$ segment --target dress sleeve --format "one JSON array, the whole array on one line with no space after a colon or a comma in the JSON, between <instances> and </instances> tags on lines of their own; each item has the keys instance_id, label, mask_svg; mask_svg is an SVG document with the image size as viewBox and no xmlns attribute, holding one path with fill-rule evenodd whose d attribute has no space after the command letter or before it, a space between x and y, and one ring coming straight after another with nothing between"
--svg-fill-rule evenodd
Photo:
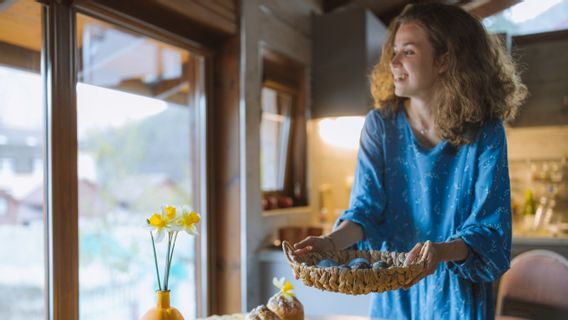
<instances>
[{"instance_id":1,"label":"dress sleeve","mask_svg":"<svg viewBox=\"0 0 568 320\"><path fill-rule=\"evenodd\" d=\"M362 227L365 239L357 244L359 249L376 249L380 248L381 240L385 233L380 230L383 219L383 214L385 203L385 195L383 187L384 158L383 154L384 128L378 111L375 110L370 112L366 118L361 134L356 169L350 199L349 209L340 216L335 225L336 227L343 221L348 220L357 224Z\"/></svg>"},{"instance_id":2,"label":"dress sleeve","mask_svg":"<svg viewBox=\"0 0 568 320\"><path fill-rule=\"evenodd\" d=\"M469 254L463 262L448 262L448 267L459 276L474 282L490 282L495 280L509 268L510 262L511 240L511 211L510 188L507 157L506 139L503 124L499 122L489 130L481 132L481 138L480 149L477 164L477 180L474 185L474 190L472 210L469 216L449 240L461 238L469 246Z\"/></svg>"}]
</instances>

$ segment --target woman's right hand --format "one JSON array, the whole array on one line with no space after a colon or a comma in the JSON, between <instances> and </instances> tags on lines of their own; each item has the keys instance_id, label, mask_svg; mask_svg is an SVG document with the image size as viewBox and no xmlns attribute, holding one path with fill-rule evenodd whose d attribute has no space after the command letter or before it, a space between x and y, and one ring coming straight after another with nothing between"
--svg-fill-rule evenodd
<instances>
[{"instance_id":1,"label":"woman's right hand","mask_svg":"<svg viewBox=\"0 0 568 320\"><path fill-rule=\"evenodd\" d=\"M335 245L332 238L328 236L310 236L299 242L294 244L294 250L292 254L292 258L306 254L313 251L317 251L336 250Z\"/></svg>"}]
</instances>

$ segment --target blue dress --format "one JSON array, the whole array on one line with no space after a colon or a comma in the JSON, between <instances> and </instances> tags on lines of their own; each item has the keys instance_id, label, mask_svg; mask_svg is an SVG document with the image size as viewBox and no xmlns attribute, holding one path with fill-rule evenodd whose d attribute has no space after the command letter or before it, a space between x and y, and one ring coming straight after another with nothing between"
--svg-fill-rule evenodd
<instances>
[{"instance_id":1,"label":"blue dress","mask_svg":"<svg viewBox=\"0 0 568 320\"><path fill-rule=\"evenodd\" d=\"M457 148L443 140L433 148L427 149L420 146L413 133L404 111L400 108L398 112L387 116L377 109L368 114L361 135L356 171L348 210L344 212L336 224L348 219L363 227L365 238L357 244L359 249L372 249L407 252L419 241L442 242L460 238L469 246L469 254L465 261L440 263L435 273L425 278L407 291L402 289L373 295L370 314L372 318L396 319L493 319L495 311L491 283L509 268L511 240L511 207L505 131L501 121L489 121L479 129L472 143Z\"/></svg>"}]
</instances>

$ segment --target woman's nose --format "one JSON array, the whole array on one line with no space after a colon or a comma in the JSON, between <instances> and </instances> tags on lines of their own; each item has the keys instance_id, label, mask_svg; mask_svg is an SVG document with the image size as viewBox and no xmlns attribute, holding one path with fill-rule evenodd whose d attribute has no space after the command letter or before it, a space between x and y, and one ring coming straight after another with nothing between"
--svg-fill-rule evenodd
<instances>
[{"instance_id":1,"label":"woman's nose","mask_svg":"<svg viewBox=\"0 0 568 320\"><path fill-rule=\"evenodd\" d=\"M391 67L393 66L397 66L400 65L399 54L400 53L394 53L390 63Z\"/></svg>"}]
</instances>

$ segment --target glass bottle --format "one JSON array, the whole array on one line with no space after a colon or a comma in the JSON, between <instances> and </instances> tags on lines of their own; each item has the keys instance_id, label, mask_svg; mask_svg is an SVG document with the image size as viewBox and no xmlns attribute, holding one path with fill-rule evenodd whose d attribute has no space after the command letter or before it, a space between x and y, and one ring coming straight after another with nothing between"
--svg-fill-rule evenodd
<instances>
[{"instance_id":1,"label":"glass bottle","mask_svg":"<svg viewBox=\"0 0 568 320\"><path fill-rule=\"evenodd\" d=\"M529 232L533 230L534 224L535 206L534 197L533 193L531 189L527 189L525 192L525 200L523 210L522 234L523 233Z\"/></svg>"}]
</instances>

